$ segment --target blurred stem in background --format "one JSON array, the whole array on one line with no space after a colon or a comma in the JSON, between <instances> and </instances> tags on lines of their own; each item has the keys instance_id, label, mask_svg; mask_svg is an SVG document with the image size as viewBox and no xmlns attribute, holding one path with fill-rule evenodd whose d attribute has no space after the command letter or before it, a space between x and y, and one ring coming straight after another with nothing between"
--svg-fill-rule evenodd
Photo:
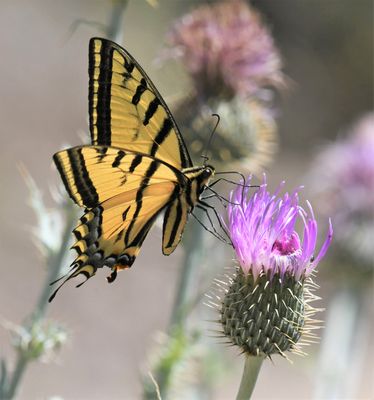
<instances>
[{"instance_id":1,"label":"blurred stem in background","mask_svg":"<svg viewBox=\"0 0 374 400\"><path fill-rule=\"evenodd\" d=\"M13 399L17 394L23 376L29 362L39 359L51 350L55 350L63 344L66 336L63 330L56 324L45 324L44 319L51 290L50 283L58 279L66 265L72 231L76 222L76 209L70 201L66 201L55 210L48 210L43 202L42 195L32 179L24 169L22 171L30 192L30 204L36 214L38 225L35 231L35 238L45 257L45 263L48 268L47 277L34 310L20 328L9 323L3 323L15 334L13 345L17 351L17 356L13 372L9 374L5 360L2 360L0 387L0 399Z\"/></svg>"},{"instance_id":2,"label":"blurred stem in background","mask_svg":"<svg viewBox=\"0 0 374 400\"><path fill-rule=\"evenodd\" d=\"M26 171L22 171L30 190L31 204L37 217L40 231L47 226L51 228L54 224L53 219L53 214L60 213L64 225L60 245L49 247L47 242L37 237L45 253L45 262L48 268L47 277L35 308L22 327L14 327L10 324L5 322L18 336L14 344L17 351L17 356L13 372L9 373L5 360L1 360L0 379L0 399L9 400L16 396L21 382L29 362L36 360L45 355L46 351L59 347L65 339L65 333L56 325L44 326L43 321L45 316L49 298L51 294L51 288L50 283L59 278L66 264L73 230L77 221L76 208L70 200L66 200L63 205L53 212L48 211L44 204L40 191ZM105 34L108 38L117 42L121 42L123 31L123 18L128 0L114 0L108 25L104 27ZM58 242L58 232L53 232L54 240ZM76 26L83 21L78 21Z\"/></svg>"},{"instance_id":3,"label":"blurred stem in background","mask_svg":"<svg viewBox=\"0 0 374 400\"><path fill-rule=\"evenodd\" d=\"M173 331L174 327L183 328L186 324L186 318L188 314L189 305L193 299L190 299L191 288L195 286L194 278L196 275L196 271L201 265L204 258L204 252L203 227L196 221L191 219L189 223L183 238L184 256L174 301L172 313L169 325L169 332Z\"/></svg>"},{"instance_id":4,"label":"blurred stem in background","mask_svg":"<svg viewBox=\"0 0 374 400\"><path fill-rule=\"evenodd\" d=\"M204 234L203 229L198 222L190 218L183 237L184 259L180 271L179 279L174 298L173 307L168 329L168 334L160 349L161 350L152 366L152 376L154 380L149 380L147 376L143 381L143 399L155 399L158 392L163 400L170 397L170 388L174 382L175 371L186 359L200 336L200 331L192 332L187 326L188 316L193 309L197 302L194 300L197 284L198 270L204 263Z\"/></svg>"},{"instance_id":5,"label":"blurred stem in background","mask_svg":"<svg viewBox=\"0 0 374 400\"><path fill-rule=\"evenodd\" d=\"M366 318L367 311L365 305L366 291L361 288L345 287L338 291L329 302L328 312L326 320L326 327L321 349L320 358L316 377L316 381L314 397L316 400L324 398L334 400L345 398L353 398L358 394L357 389L358 381L364 358L367 353L369 340L367 336L368 330Z\"/></svg>"},{"instance_id":6,"label":"blurred stem in background","mask_svg":"<svg viewBox=\"0 0 374 400\"><path fill-rule=\"evenodd\" d=\"M110 17L109 22L105 30L106 37L112 40L117 43L121 43L123 36L123 22L124 14L129 0L113 0L113 5Z\"/></svg>"}]
</instances>

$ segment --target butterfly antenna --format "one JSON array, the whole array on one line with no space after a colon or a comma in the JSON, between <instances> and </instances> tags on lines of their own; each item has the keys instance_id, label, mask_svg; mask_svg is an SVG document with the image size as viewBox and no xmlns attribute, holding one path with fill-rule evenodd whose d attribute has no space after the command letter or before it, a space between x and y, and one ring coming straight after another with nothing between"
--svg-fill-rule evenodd
<instances>
[{"instance_id":1,"label":"butterfly antenna","mask_svg":"<svg viewBox=\"0 0 374 400\"><path fill-rule=\"evenodd\" d=\"M217 114L213 113L212 116L217 117L217 121L216 124L211 133L206 147L205 154L204 154L201 156L204 160L204 165L206 165L206 164L209 159L208 155L208 151L212 142L213 136L220 122L220 116Z\"/></svg>"}]
</instances>

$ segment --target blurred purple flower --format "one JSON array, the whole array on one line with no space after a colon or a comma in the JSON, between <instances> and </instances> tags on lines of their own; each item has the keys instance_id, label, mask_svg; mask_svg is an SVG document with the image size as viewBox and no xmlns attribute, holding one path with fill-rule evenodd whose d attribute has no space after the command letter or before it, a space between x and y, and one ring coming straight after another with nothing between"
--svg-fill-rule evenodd
<instances>
[{"instance_id":1,"label":"blurred purple flower","mask_svg":"<svg viewBox=\"0 0 374 400\"><path fill-rule=\"evenodd\" d=\"M251 273L256 281L262 272L271 277L277 274L282 278L285 274L292 275L296 281L308 277L326 253L331 242L333 233L331 221L329 221L328 235L319 252L315 257L315 251L317 239L317 223L311 205L307 201L308 209L306 210L299 205L298 189L291 194L285 193L282 197L279 194L285 182L281 184L272 196L267 190L266 175L260 188L250 197L246 197L249 189L239 186L231 194L231 201L241 205L229 204L228 211L229 221L228 225L229 231L241 268L245 274ZM302 241L295 229L297 220L301 220L304 226Z\"/></svg>"},{"instance_id":2,"label":"blurred purple flower","mask_svg":"<svg viewBox=\"0 0 374 400\"><path fill-rule=\"evenodd\" d=\"M318 195L319 206L324 215L333 215L337 241L354 256L366 261L372 265L374 257L374 249L373 245L374 239L374 113L369 113L364 117L353 127L350 136L326 147L316 158L311 174L312 183L314 190Z\"/></svg>"},{"instance_id":3,"label":"blurred purple flower","mask_svg":"<svg viewBox=\"0 0 374 400\"><path fill-rule=\"evenodd\" d=\"M260 15L249 7L243 0L228 0L208 5L201 6L177 21L167 37L169 48L164 57L181 59L185 67L192 77L199 96L205 98L213 95L226 95L231 98L234 93L244 96L252 96L263 86L279 87L285 82L281 69L281 59L268 30L261 20Z\"/></svg>"}]
</instances>

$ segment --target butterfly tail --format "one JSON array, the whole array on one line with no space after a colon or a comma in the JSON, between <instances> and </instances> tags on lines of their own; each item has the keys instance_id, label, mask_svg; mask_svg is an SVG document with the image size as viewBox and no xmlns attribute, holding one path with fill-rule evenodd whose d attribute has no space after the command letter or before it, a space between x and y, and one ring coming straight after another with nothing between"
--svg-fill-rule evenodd
<instances>
[{"instance_id":1,"label":"butterfly tail","mask_svg":"<svg viewBox=\"0 0 374 400\"><path fill-rule=\"evenodd\" d=\"M71 267L72 270L67 274L65 275L50 284L52 285L63 279L64 279L62 283L55 289L51 296L50 296L48 301L51 302L55 297L57 293L64 284L71 279L81 274L84 275L86 279L82 282L75 286L77 287L77 288L83 285L88 279L94 275L95 275L96 269L95 267L91 265L87 265L81 266L77 263L73 263Z\"/></svg>"},{"instance_id":2,"label":"butterfly tail","mask_svg":"<svg viewBox=\"0 0 374 400\"><path fill-rule=\"evenodd\" d=\"M79 287L95 274L97 270L105 265L110 266L110 260L105 260L103 251L99 249L98 239L100 235L100 220L102 211L100 206L87 211L81 218L79 225L74 229L73 233L76 238L76 242L72 247L77 253L77 257L71 265L71 270L65 275L50 284L52 285L64 279L62 283L58 287L52 294L49 299L49 303L53 300L59 290L67 281L80 275L84 275L86 279L81 283L76 286Z\"/></svg>"},{"instance_id":3,"label":"butterfly tail","mask_svg":"<svg viewBox=\"0 0 374 400\"><path fill-rule=\"evenodd\" d=\"M131 267L140 249L140 245L144 239L139 241L138 246L131 246L127 247L123 250L121 245L121 254L112 253L108 255L105 255L103 243L100 243L103 207L99 206L88 210L87 209L85 214L81 217L79 225L74 229L73 233L76 237L76 241L72 247L77 253L77 257L71 265L71 270L65 275L50 284L52 285L64 279L63 281L52 294L49 299L49 303L53 300L59 290L67 281L80 275L84 275L86 279L76 286L79 287L95 274L98 268L107 267L112 268L112 273L107 279L109 283L114 281L119 270L127 269ZM144 238L147 233L149 229L144 232ZM121 230L118 234L124 234Z\"/></svg>"}]
</instances>

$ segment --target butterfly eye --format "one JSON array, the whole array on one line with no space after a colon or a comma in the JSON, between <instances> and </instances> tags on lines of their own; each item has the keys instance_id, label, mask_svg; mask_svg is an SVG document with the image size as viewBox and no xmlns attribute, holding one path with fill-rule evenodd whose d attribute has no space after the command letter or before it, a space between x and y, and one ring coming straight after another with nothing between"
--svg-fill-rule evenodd
<instances>
[{"instance_id":1,"label":"butterfly eye","mask_svg":"<svg viewBox=\"0 0 374 400\"><path fill-rule=\"evenodd\" d=\"M213 172L211 168L210 167L206 167L208 168L205 168L204 173L204 175L208 176L207 177L212 175Z\"/></svg>"}]
</instances>

